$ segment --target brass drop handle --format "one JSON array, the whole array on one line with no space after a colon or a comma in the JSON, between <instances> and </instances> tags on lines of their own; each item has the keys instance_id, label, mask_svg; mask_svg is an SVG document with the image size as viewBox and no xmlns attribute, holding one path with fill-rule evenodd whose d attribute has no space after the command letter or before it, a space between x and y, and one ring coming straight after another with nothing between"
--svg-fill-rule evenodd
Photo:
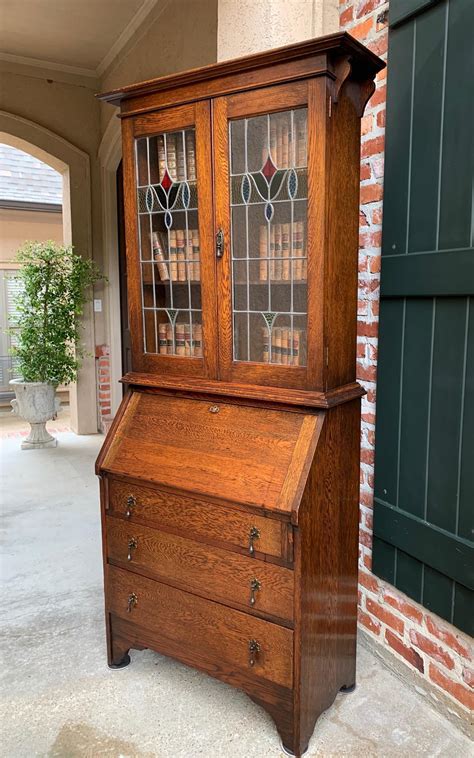
<instances>
[{"instance_id":1,"label":"brass drop handle","mask_svg":"<svg viewBox=\"0 0 474 758\"><path fill-rule=\"evenodd\" d=\"M127 498L126 505L126 512L125 514L126 518L130 518L133 510L136 505L136 499L133 495L129 495Z\"/></svg>"},{"instance_id":2,"label":"brass drop handle","mask_svg":"<svg viewBox=\"0 0 474 758\"><path fill-rule=\"evenodd\" d=\"M254 526L252 526L249 533L249 552L252 556L253 555L255 550L254 545L254 541L260 538L260 531Z\"/></svg>"},{"instance_id":3,"label":"brass drop handle","mask_svg":"<svg viewBox=\"0 0 474 758\"><path fill-rule=\"evenodd\" d=\"M132 593L128 596L127 609L127 613L131 613L132 609L137 605L138 599L136 593Z\"/></svg>"},{"instance_id":4,"label":"brass drop handle","mask_svg":"<svg viewBox=\"0 0 474 758\"><path fill-rule=\"evenodd\" d=\"M248 644L249 654L249 664L252 668L255 664L260 650L260 645L255 639L251 639Z\"/></svg>"},{"instance_id":5,"label":"brass drop handle","mask_svg":"<svg viewBox=\"0 0 474 758\"><path fill-rule=\"evenodd\" d=\"M127 560L130 561L132 560L132 551L136 549L138 546L138 542L137 538L133 537L128 540L128 551Z\"/></svg>"},{"instance_id":6,"label":"brass drop handle","mask_svg":"<svg viewBox=\"0 0 474 758\"><path fill-rule=\"evenodd\" d=\"M251 593L250 596L250 603L252 606L255 605L256 600L256 596L255 593L259 591L261 587L261 584L259 580L255 578L253 578L250 582Z\"/></svg>"}]
</instances>

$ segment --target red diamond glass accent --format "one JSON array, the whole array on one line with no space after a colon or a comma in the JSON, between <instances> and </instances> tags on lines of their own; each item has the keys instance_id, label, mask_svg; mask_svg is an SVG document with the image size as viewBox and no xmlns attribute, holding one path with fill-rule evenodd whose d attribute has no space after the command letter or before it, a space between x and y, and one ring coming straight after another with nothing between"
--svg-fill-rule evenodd
<instances>
[{"instance_id":1,"label":"red diamond glass accent","mask_svg":"<svg viewBox=\"0 0 474 758\"><path fill-rule=\"evenodd\" d=\"M165 172L161 182L161 185L165 191L166 193L169 190L173 182L167 170L165 170Z\"/></svg>"},{"instance_id":2,"label":"red diamond glass accent","mask_svg":"<svg viewBox=\"0 0 474 758\"><path fill-rule=\"evenodd\" d=\"M269 155L267 160L262 169L262 172L268 183L269 183L274 174L277 170Z\"/></svg>"}]
</instances>

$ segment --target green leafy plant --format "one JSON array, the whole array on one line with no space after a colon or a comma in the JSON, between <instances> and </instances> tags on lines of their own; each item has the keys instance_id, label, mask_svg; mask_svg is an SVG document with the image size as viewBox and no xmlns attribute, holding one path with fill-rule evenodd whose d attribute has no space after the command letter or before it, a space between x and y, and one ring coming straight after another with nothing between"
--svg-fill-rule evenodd
<instances>
[{"instance_id":1,"label":"green leafy plant","mask_svg":"<svg viewBox=\"0 0 474 758\"><path fill-rule=\"evenodd\" d=\"M75 380L81 360L86 354L81 342L81 327L79 322L84 306L92 297L92 285L104 278L94 262L83 258L74 252L72 246L61 246L51 241L43 242L28 242L18 251L17 260L21 266L17 277L21 283L20 291L15 300L17 315L14 326L15 344L11 351L24 382L47 382L56 385L69 383Z\"/></svg>"}]
</instances>

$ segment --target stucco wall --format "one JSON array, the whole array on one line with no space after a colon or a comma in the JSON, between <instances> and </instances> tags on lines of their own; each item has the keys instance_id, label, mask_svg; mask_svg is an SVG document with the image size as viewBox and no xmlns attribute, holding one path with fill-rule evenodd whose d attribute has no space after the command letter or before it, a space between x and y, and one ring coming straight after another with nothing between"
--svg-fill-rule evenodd
<instances>
[{"instance_id":1,"label":"stucco wall","mask_svg":"<svg viewBox=\"0 0 474 758\"><path fill-rule=\"evenodd\" d=\"M18 248L28 240L37 240L41 241L52 240L60 244L63 242L63 230L62 213L56 213L5 209L1 208L0 213L0 267L4 268L13 262Z\"/></svg>"}]
</instances>

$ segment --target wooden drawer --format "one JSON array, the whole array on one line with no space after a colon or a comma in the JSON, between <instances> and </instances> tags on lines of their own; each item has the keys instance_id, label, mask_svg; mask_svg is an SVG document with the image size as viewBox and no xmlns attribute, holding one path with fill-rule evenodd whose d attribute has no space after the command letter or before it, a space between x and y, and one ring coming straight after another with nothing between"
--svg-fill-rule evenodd
<instances>
[{"instance_id":1,"label":"wooden drawer","mask_svg":"<svg viewBox=\"0 0 474 758\"><path fill-rule=\"evenodd\" d=\"M256 529L259 535L253 541L255 554L266 554L291 561L292 557L289 542L291 528L286 522L240 511L203 500L164 492L111 479L109 485L108 513L126 518L127 511L131 515L126 519L131 523L159 526L189 533L189 535L206 541L230 545L249 551L250 537L251 530ZM128 504L129 498L133 498L133 505L130 509Z\"/></svg>"},{"instance_id":2,"label":"wooden drawer","mask_svg":"<svg viewBox=\"0 0 474 758\"><path fill-rule=\"evenodd\" d=\"M107 573L106 599L108 612L150 631L151 635L156 639L156 649L160 652L160 640L163 641L163 649L168 648L167 641L171 641L175 649L182 650L183 658L188 659L195 654L196 660L215 661L216 666L232 670L237 668L285 687L291 687L293 680L293 634L292 630L185 592L113 566L108 566ZM249 643L254 640L258 643L259 648L254 665L250 666ZM129 603L129 599L134 594L137 603Z\"/></svg>"},{"instance_id":3,"label":"wooden drawer","mask_svg":"<svg viewBox=\"0 0 474 758\"><path fill-rule=\"evenodd\" d=\"M122 519L107 517L107 556L109 561L121 564L132 570L144 570L163 580L178 584L188 590L222 602L231 602L282 619L293 620L294 572L290 569L185 538L181 536L141 525L128 523Z\"/></svg>"}]
</instances>

